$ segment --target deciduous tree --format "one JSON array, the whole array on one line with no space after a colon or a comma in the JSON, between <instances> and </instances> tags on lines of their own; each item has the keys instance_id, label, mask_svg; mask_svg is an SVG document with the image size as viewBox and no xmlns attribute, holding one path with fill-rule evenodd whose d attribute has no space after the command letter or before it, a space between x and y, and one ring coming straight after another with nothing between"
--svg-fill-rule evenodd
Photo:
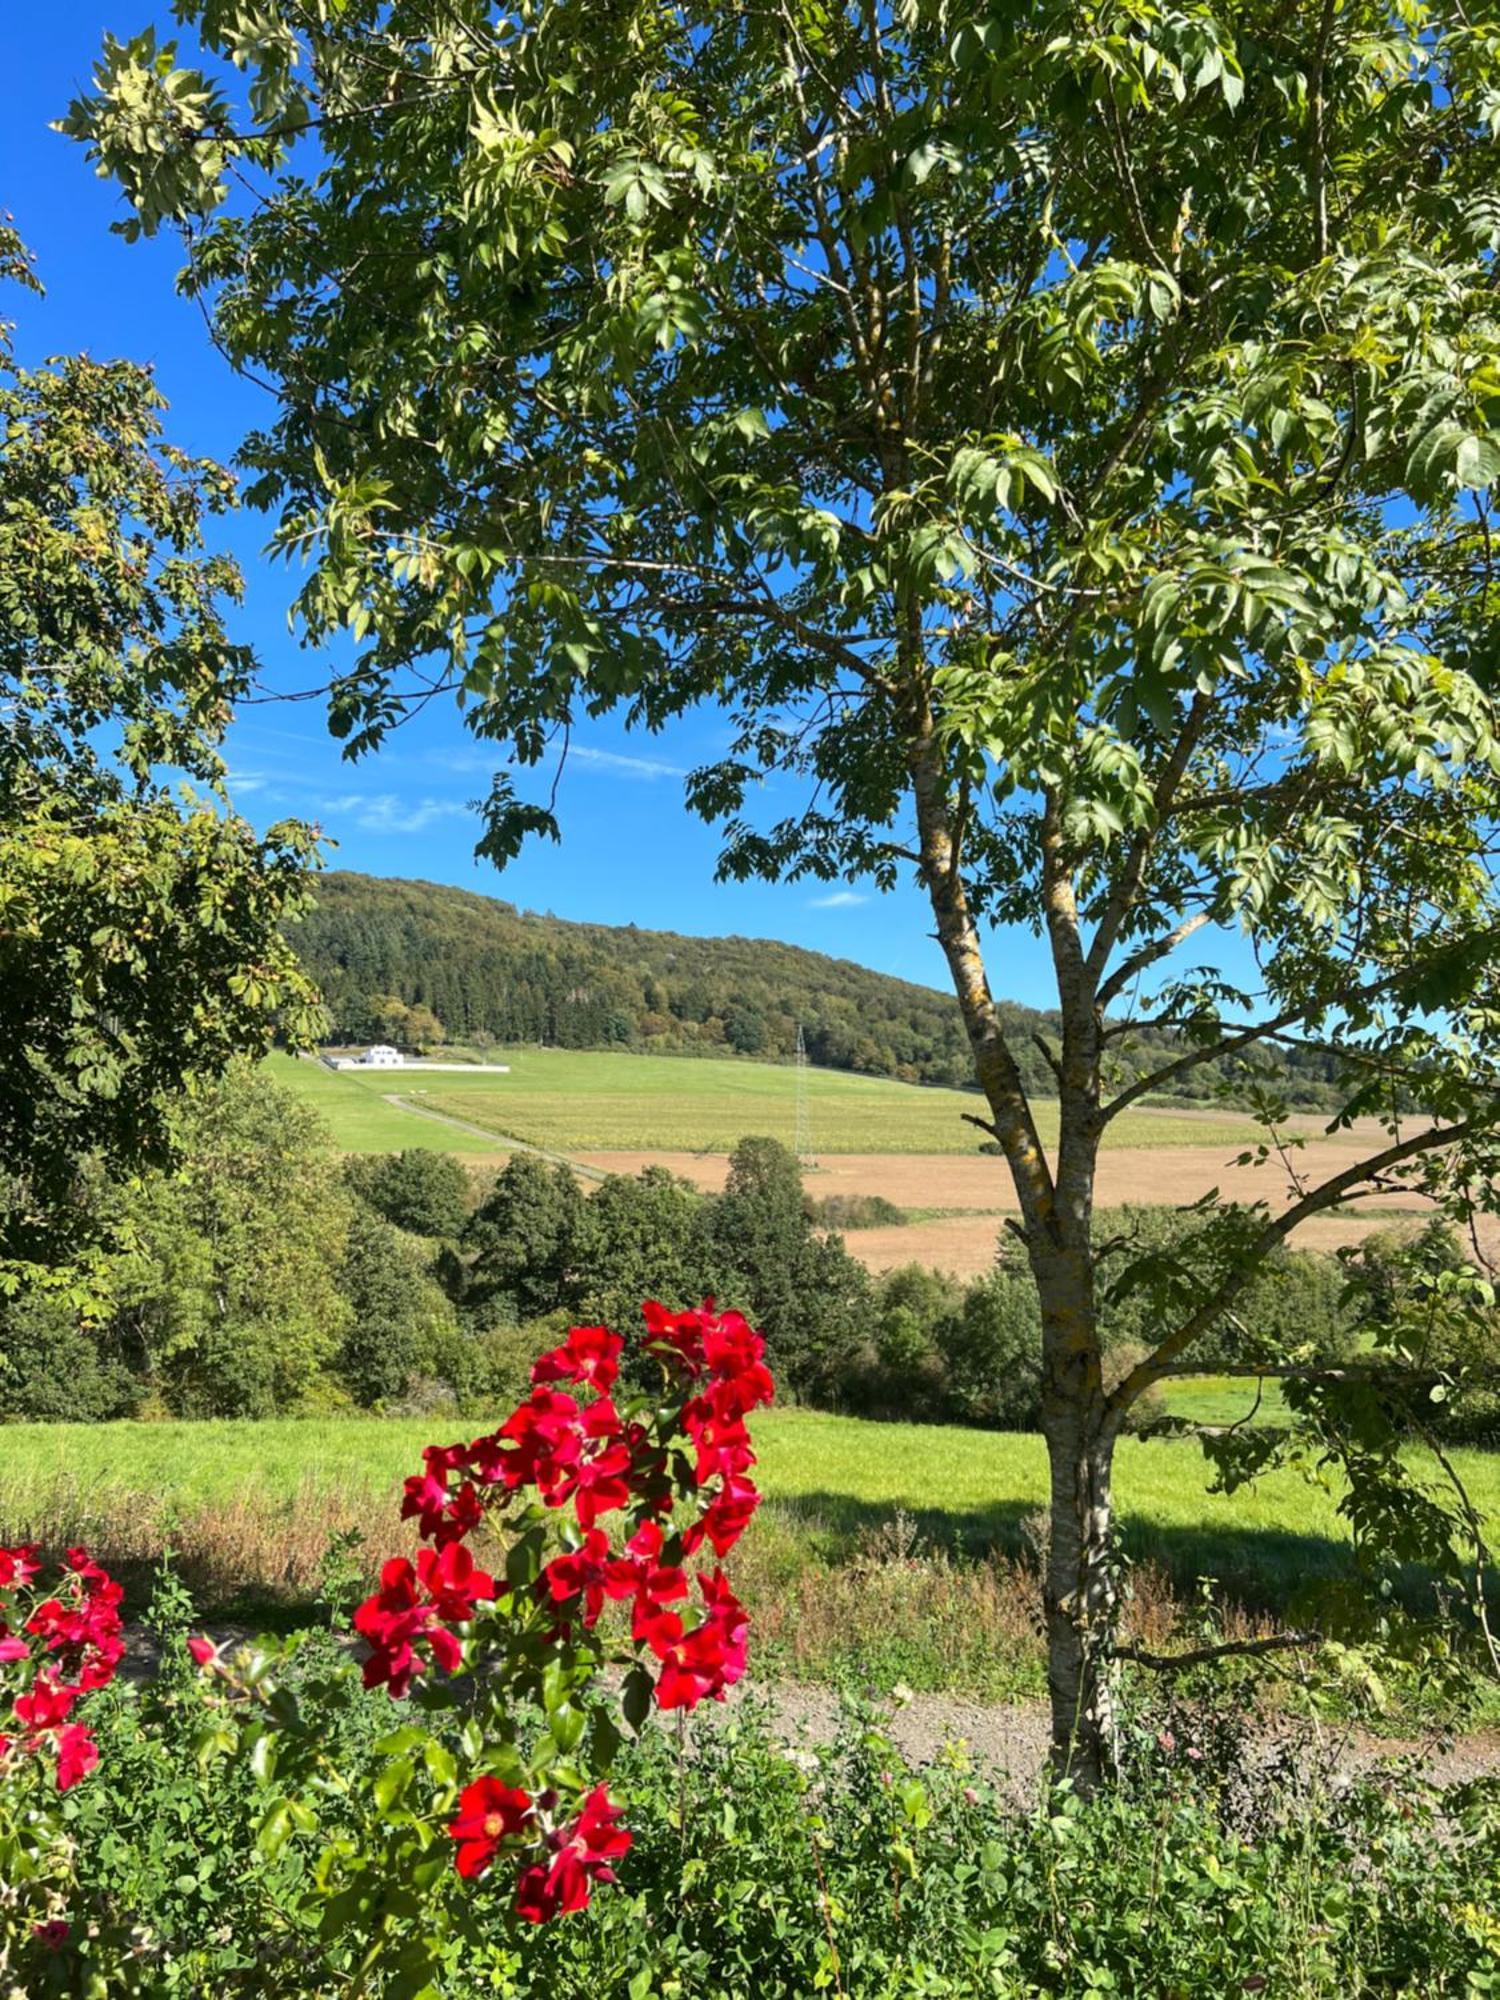
<instances>
[{"instance_id":1,"label":"deciduous tree","mask_svg":"<svg viewBox=\"0 0 1500 2000\"><path fill-rule=\"evenodd\" d=\"M576 721L614 709L653 731L707 700L738 718L731 752L689 780L691 804L725 825L727 874L919 881L960 1000L988 1124L1012 1174L1042 1325L1042 1403L1053 1488L1046 1608L1057 1755L1086 1784L1109 1763L1112 1452L1136 1399L1193 1363L1193 1346L1303 1218L1379 1184L1487 1201L1495 1119L1495 607L1489 490L1500 475L1500 334L1494 291L1500 20L1494 6L1360 0L990 5L987 0L548 1L352 0L337 9L181 0L214 74L183 67L148 38L106 48L96 86L66 121L133 201L132 230L179 222L220 342L278 398L245 455L286 550L312 559L298 608L311 641L350 629L361 652L330 690L333 729L358 750L447 683L500 759L483 846L497 860L556 825L549 781L518 791L515 774L556 762ZM1287 1205L1203 1216L1236 1250L1212 1288L1167 1305L1151 1352L1106 1389L1091 1215L1098 1147L1124 1108L1209 1060L1293 1043L1332 1052L1341 1122L1377 1121L1364 1155L1321 1180L1275 1134L1267 1184ZM1049 946L1062 1031L1050 1049L1061 1137L1048 1149L984 964L988 930L1028 924ZM1249 939L1253 988L1191 965L1222 926ZM1121 1062L1138 1020L1178 1035L1178 1054L1136 1072ZM248 102L230 103L225 58L250 76ZM256 194L225 203L231 168Z\"/></svg>"},{"instance_id":2,"label":"deciduous tree","mask_svg":"<svg viewBox=\"0 0 1500 2000\"><path fill-rule=\"evenodd\" d=\"M171 1157L170 1100L188 1079L218 1076L237 1053L262 1053L279 1029L296 1038L316 1026L316 996L280 926L302 906L312 842L308 829L285 821L262 837L228 808L218 743L254 662L225 632L222 609L240 593L235 565L202 549L204 522L230 504L234 485L224 470L176 451L161 440L162 400L146 367L74 356L33 370L15 364L6 323L0 322L0 979L6 1025L0 1044L0 1290L63 1273L97 1240L97 1219L79 1171L91 1161L126 1171ZM36 285L18 238L0 227L0 275Z\"/></svg>"}]
</instances>

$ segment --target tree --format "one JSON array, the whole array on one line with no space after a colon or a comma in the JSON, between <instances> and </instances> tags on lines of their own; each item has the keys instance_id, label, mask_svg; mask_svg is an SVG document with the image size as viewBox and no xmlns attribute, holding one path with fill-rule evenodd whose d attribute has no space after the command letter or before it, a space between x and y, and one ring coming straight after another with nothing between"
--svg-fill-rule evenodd
<instances>
[{"instance_id":1,"label":"tree","mask_svg":"<svg viewBox=\"0 0 1500 2000\"><path fill-rule=\"evenodd\" d=\"M577 1288L572 1299L581 1318L629 1332L641 1330L640 1310L643 1300L657 1299L675 1311L692 1308L717 1289L702 1223L704 1204L692 1186L659 1166L648 1166L636 1176L607 1175L583 1205L577 1247Z\"/></svg>"},{"instance_id":2,"label":"tree","mask_svg":"<svg viewBox=\"0 0 1500 2000\"><path fill-rule=\"evenodd\" d=\"M826 1401L834 1398L861 1335L869 1298L869 1283L863 1268L848 1256L839 1237L819 1235L808 1222L799 1163L787 1148L770 1137L746 1137L731 1154L725 1188L708 1212L710 1259L720 1274L725 1298L743 1300L764 1333L772 1369L794 1392Z\"/></svg>"},{"instance_id":3,"label":"tree","mask_svg":"<svg viewBox=\"0 0 1500 2000\"><path fill-rule=\"evenodd\" d=\"M361 1197L388 1222L403 1230L428 1237L457 1238L463 1231L472 1204L469 1178L457 1157L428 1148L408 1148L397 1154L366 1157L350 1163L345 1173Z\"/></svg>"},{"instance_id":4,"label":"tree","mask_svg":"<svg viewBox=\"0 0 1500 2000\"><path fill-rule=\"evenodd\" d=\"M525 1318L547 1313L570 1301L578 1266L578 1247L583 1215L583 1197L571 1168L531 1152L514 1152L488 1196L468 1220L463 1241L470 1258L463 1277L462 1302L471 1313Z\"/></svg>"},{"instance_id":5,"label":"tree","mask_svg":"<svg viewBox=\"0 0 1500 2000\"><path fill-rule=\"evenodd\" d=\"M575 719L614 708L653 731L708 698L739 718L730 753L689 780L690 804L726 825L726 874L919 881L951 973L990 1130L1014 1181L1042 1335L1042 1414L1054 1495L1045 1593L1055 1754L1085 1787L1110 1760L1113 1445L1142 1394L1194 1364L1194 1346L1303 1218L1379 1183L1492 1199L1497 909L1490 868L1499 758L1489 491L1500 474L1500 327L1494 305L1493 113L1500 73L1492 10L1354 0L1177 5L781 0L757 9L667 0L495 10L478 0L359 0L338 10L183 3L178 16L253 77L247 112L150 40L107 45L95 87L65 121L134 203L128 231L184 224L188 273L230 355L277 388L279 409L244 454L285 545L313 557L298 609L311 642L348 626L362 650L330 689L332 728L359 751L431 694L437 657L479 737L511 750L491 792L482 850L503 861L528 833L557 834L551 795L518 792L515 773L559 757ZM1237 1247L1212 1289L1176 1309L1138 1365L1106 1389L1092 1207L1098 1146L1127 1106L1200 1070L1292 1045L1329 1058L1336 1122L1379 1121L1363 1157L1314 1184L1273 1130L1268 1183L1290 1185L1287 1207L1202 1218ZM983 959L987 926L1028 924L1049 946L1061 1025L1048 1050L1061 1134L1050 1152ZM1231 929L1247 937L1256 972L1247 991L1183 951ZM769 826L751 817L763 777L807 803ZM1134 1022L1178 1038L1168 1059L1131 1066ZM228 170L260 179L255 203L219 207ZM1306 1408L1340 1388L1290 1356Z\"/></svg>"},{"instance_id":6,"label":"tree","mask_svg":"<svg viewBox=\"0 0 1500 2000\"><path fill-rule=\"evenodd\" d=\"M281 929L305 904L309 830L287 821L260 837L228 808L217 745L254 661L225 635L221 606L240 592L234 564L201 551L204 520L232 504L233 482L219 467L180 454L160 440L162 401L147 368L74 357L31 371L14 365L7 324L0 321L0 979L7 1025L0 1052L0 1290L57 1277L99 1244L83 1170L91 1160L120 1170L170 1159L170 1098L189 1078L221 1075L236 1053L262 1053L277 1033L306 1038L319 1023L316 996ZM0 227L0 274L38 288L13 230ZM165 776L170 769L202 788L186 795Z\"/></svg>"},{"instance_id":7,"label":"tree","mask_svg":"<svg viewBox=\"0 0 1500 2000\"><path fill-rule=\"evenodd\" d=\"M351 1314L336 1360L337 1371L357 1402L367 1407L402 1397L444 1344L458 1335L452 1306L432 1278L424 1271L415 1250L388 1221L357 1204L351 1216L338 1284Z\"/></svg>"},{"instance_id":8,"label":"tree","mask_svg":"<svg viewBox=\"0 0 1500 2000\"><path fill-rule=\"evenodd\" d=\"M176 1169L142 1176L121 1193L125 1234L133 1246L114 1279L114 1342L176 1415L262 1417L295 1407L313 1392L351 1324L351 1308L337 1286L349 1227L349 1205L323 1123L305 1102L245 1063L178 1105L174 1113Z\"/></svg>"}]
</instances>

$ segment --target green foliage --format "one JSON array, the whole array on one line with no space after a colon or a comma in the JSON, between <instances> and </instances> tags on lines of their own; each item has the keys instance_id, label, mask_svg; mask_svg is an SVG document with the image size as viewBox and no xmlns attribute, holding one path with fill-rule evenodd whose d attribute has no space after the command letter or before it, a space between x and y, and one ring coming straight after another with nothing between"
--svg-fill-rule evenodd
<instances>
[{"instance_id":1,"label":"green foliage","mask_svg":"<svg viewBox=\"0 0 1500 2000\"><path fill-rule=\"evenodd\" d=\"M346 1165L346 1176L360 1197L387 1222L402 1230L426 1237L457 1238L462 1232L472 1206L470 1182L460 1163L449 1155L426 1148L411 1148L396 1154L352 1161Z\"/></svg>"},{"instance_id":2,"label":"green foliage","mask_svg":"<svg viewBox=\"0 0 1500 2000\"><path fill-rule=\"evenodd\" d=\"M351 1315L333 1366L355 1401L365 1407L383 1406L406 1398L418 1379L442 1374L442 1362L461 1339L454 1312L441 1288L427 1272L422 1254L389 1222L357 1205L350 1218L338 1285Z\"/></svg>"},{"instance_id":3,"label":"green foliage","mask_svg":"<svg viewBox=\"0 0 1500 2000\"><path fill-rule=\"evenodd\" d=\"M788 1747L768 1710L751 1702L690 1727L686 1757L655 1736L622 1752L614 1774L636 1835L617 1885L582 1914L517 1941L499 1919L495 1887L459 1883L445 1854L417 1903L369 1880L367 1923L384 1925L384 1944L363 1985L372 2000L477 2000L485 1992L532 2000L585 1991L613 2000L677 1993L785 2000L836 1990L855 2000L1000 1996L1294 1990L1302 2000L1367 2000L1396 1991L1469 1999L1490 1990L1500 1957L1500 1826L1491 1789L1481 1783L1440 1794L1416 1775L1329 1785L1318 1767L1260 1771L1253 1789L1211 1758L1163 1749L1143 1731L1129 1788L1091 1804L1052 1794L1043 1810L1017 1811L958 1747L921 1766L900 1755L883 1715L851 1700L833 1741ZM321 2000L349 1991L348 1907L320 1922L326 1882L375 1831L364 1807L377 1774L398 1766L388 1706L360 1691L356 1672L326 1635L306 1634L287 1673L287 1693L322 1741L330 1774L308 1813L294 1785L285 1828L270 1815L293 1775L222 1758L198 1687L175 1670L96 1698L102 1766L74 1795L69 1870L27 1916L66 1910L75 1924L64 1952L49 1952L27 1931L9 1970L28 1995L96 1990L130 1997L199 1993ZM441 1789L451 1746L419 1730L415 1764L391 1813L418 1822ZM461 1946L418 1975L430 1941L446 1932Z\"/></svg>"},{"instance_id":4,"label":"green foliage","mask_svg":"<svg viewBox=\"0 0 1500 2000\"><path fill-rule=\"evenodd\" d=\"M708 1296L735 1297L715 1277L715 1253L705 1230L706 1207L693 1187L660 1167L648 1166L636 1176L608 1175L589 1196L580 1215L575 1264L578 1275L573 1294L579 1320L633 1329L642 1299L658 1299L682 1307Z\"/></svg>"},{"instance_id":5,"label":"green foliage","mask_svg":"<svg viewBox=\"0 0 1500 2000\"><path fill-rule=\"evenodd\" d=\"M1101 1335L1107 1349L1129 1344L1149 1353L1164 1327L1185 1314L1197 1300L1214 1292L1246 1252L1245 1218L1210 1206L1198 1214L1158 1206L1130 1205L1102 1216L1096 1234L1109 1248L1100 1254L1104 1291L1100 1314ZM1285 1361L1297 1356L1329 1363L1348 1356L1356 1335L1356 1318L1345 1297L1347 1282L1341 1263L1323 1254L1288 1250L1283 1244L1255 1262L1252 1275L1220 1318L1198 1335L1193 1358L1211 1367L1214 1362Z\"/></svg>"},{"instance_id":6,"label":"green foliage","mask_svg":"<svg viewBox=\"0 0 1500 2000\"><path fill-rule=\"evenodd\" d=\"M528 1318L551 1310L568 1300L577 1269L576 1257L584 1200L575 1176L565 1164L548 1162L533 1153L517 1152L510 1158L491 1191L470 1217L463 1236L468 1258L461 1297L468 1312L481 1318Z\"/></svg>"},{"instance_id":7,"label":"green foliage","mask_svg":"<svg viewBox=\"0 0 1500 2000\"><path fill-rule=\"evenodd\" d=\"M0 1278L7 1288L43 1278L102 1240L82 1172L93 1158L121 1172L172 1157L170 1098L190 1078L218 1076L238 1053L261 1054L277 1034L308 1038L322 1022L313 989L282 936L281 924L302 907L313 842L307 829L286 821L261 837L227 808L217 745L254 663L224 632L223 607L241 592L235 565L201 550L204 523L233 503L233 483L221 468L178 452L161 440L162 400L146 367L74 357L31 371L14 365L6 323L0 321L0 967L8 1019L0 1075ZM0 231L0 252L13 276L20 251L10 230ZM167 782L172 770L203 788L196 793Z\"/></svg>"},{"instance_id":8,"label":"green foliage","mask_svg":"<svg viewBox=\"0 0 1500 2000\"><path fill-rule=\"evenodd\" d=\"M965 1419L1003 1428L1035 1428L1040 1415L1042 1346L1035 1290L1002 1270L979 1281L967 1291L961 1311L940 1325L939 1337L948 1375L948 1394Z\"/></svg>"},{"instance_id":9,"label":"green foliage","mask_svg":"<svg viewBox=\"0 0 1500 2000\"><path fill-rule=\"evenodd\" d=\"M1406 1400L1410 1423L1442 1440L1491 1445L1500 1443L1500 1318L1490 1297L1464 1282L1470 1270L1455 1230L1437 1217L1415 1231L1392 1229L1371 1234L1345 1260L1355 1308L1377 1351L1418 1371L1422 1380Z\"/></svg>"},{"instance_id":10,"label":"green foliage","mask_svg":"<svg viewBox=\"0 0 1500 2000\"><path fill-rule=\"evenodd\" d=\"M80 1323L77 1305L44 1289L32 1289L0 1303L0 1410L9 1418L39 1421L106 1421L132 1415L143 1397L143 1384L114 1350L106 1335Z\"/></svg>"},{"instance_id":11,"label":"green foliage","mask_svg":"<svg viewBox=\"0 0 1500 2000\"><path fill-rule=\"evenodd\" d=\"M809 1216L821 1227L839 1229L859 1229L902 1225L909 1220L906 1212L882 1196L866 1194L837 1194L809 1201Z\"/></svg>"},{"instance_id":12,"label":"green foliage","mask_svg":"<svg viewBox=\"0 0 1500 2000\"><path fill-rule=\"evenodd\" d=\"M775 1139L743 1138L731 1156L723 1192L712 1205L707 1232L712 1255L719 1265L724 1299L744 1299L767 1343L767 1361L780 1383L813 1400L836 1399L847 1356L859 1336L870 1285L863 1268L847 1255L838 1236L823 1236L811 1229L805 1212L801 1172L795 1157Z\"/></svg>"},{"instance_id":13,"label":"green foliage","mask_svg":"<svg viewBox=\"0 0 1500 2000\"><path fill-rule=\"evenodd\" d=\"M317 900L291 933L301 960L322 990L338 1037L351 1042L412 1039L411 1008L438 1015L452 1040L584 1049L625 1045L646 1052L726 1053L785 1063L794 1055L799 1025L814 1065L929 1084L967 1085L972 1065L952 997L774 940L685 937L636 927L572 923L447 885L380 879L336 870L319 877ZM1001 1003L1028 1084L1046 1094L1054 1083L1033 1035L1056 1042L1057 1014ZM1291 1050L1277 1070L1296 1103L1326 1102L1331 1065L1315 1052ZM1168 1094L1204 1098L1233 1074L1232 1066L1208 1066L1187 1076ZM1166 1059L1172 1039L1136 1033L1130 1064Z\"/></svg>"},{"instance_id":14,"label":"green foliage","mask_svg":"<svg viewBox=\"0 0 1500 2000\"><path fill-rule=\"evenodd\" d=\"M183 1415L264 1415L292 1406L310 1392L337 1351L352 1315L336 1285L350 1221L337 1170L316 1115L256 1070L245 1067L198 1091L177 1113L176 1135L183 1162L176 1172L144 1178L123 1193L123 1207L134 1246L117 1279L119 1341L170 1408Z\"/></svg>"}]
</instances>

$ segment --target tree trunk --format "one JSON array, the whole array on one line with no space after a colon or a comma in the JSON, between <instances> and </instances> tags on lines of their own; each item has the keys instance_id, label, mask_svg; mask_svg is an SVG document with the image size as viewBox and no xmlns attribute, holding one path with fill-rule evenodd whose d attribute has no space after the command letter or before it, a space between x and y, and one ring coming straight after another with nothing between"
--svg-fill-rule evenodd
<instances>
[{"instance_id":1,"label":"tree trunk","mask_svg":"<svg viewBox=\"0 0 1500 2000\"><path fill-rule=\"evenodd\" d=\"M1056 1066L1060 1105L1060 1139L1055 1172L1041 1146L1030 1104L989 988L976 926L964 890L959 849L930 723L920 718L910 759L921 846L921 869L966 1026L979 1082L1012 1174L1022 1215L1021 1229L1042 1312L1043 1431L1050 1468L1050 1533L1043 1587L1047 1640L1053 1771L1083 1793L1094 1790L1112 1774L1117 1762L1110 1662L1115 1602L1111 1555L1110 1485L1115 1429L1105 1404L1095 1302L1092 1204L1099 1135L1099 1040L1093 980L1080 946L1077 913L1066 868L1049 856L1045 901L1063 1016L1063 1048ZM1050 811L1047 838L1058 845Z\"/></svg>"},{"instance_id":2,"label":"tree trunk","mask_svg":"<svg viewBox=\"0 0 1500 2000\"><path fill-rule=\"evenodd\" d=\"M1042 1419L1051 1476L1050 1536L1044 1583L1053 1774L1089 1793L1112 1776L1118 1762L1110 1661L1116 1595L1110 1558L1112 1436L1102 1428L1100 1398L1050 1397Z\"/></svg>"}]
</instances>

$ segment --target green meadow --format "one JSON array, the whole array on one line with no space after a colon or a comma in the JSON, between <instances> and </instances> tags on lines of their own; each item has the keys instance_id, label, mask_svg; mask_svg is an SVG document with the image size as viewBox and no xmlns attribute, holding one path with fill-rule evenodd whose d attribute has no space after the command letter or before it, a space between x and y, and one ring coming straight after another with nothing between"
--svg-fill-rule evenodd
<instances>
[{"instance_id":1,"label":"green meadow","mask_svg":"<svg viewBox=\"0 0 1500 2000\"><path fill-rule=\"evenodd\" d=\"M167 1528L210 1517L236 1521L241 1534L260 1516L270 1534L301 1510L329 1522L358 1523L374 1550L399 1535L393 1496L428 1441L482 1430L475 1421L425 1415L409 1419L321 1419L7 1426L0 1482L0 1542L60 1527L63 1513L78 1532L108 1535L149 1517ZM764 1491L782 1521L819 1558L840 1562L902 1514L925 1546L973 1556L1019 1548L1046 1492L1046 1456L1039 1436L867 1421L798 1409L762 1413L755 1430ZM1124 1439L1119 1446L1115 1494L1131 1556L1160 1564L1187 1588L1201 1575L1217 1576L1250 1600L1275 1608L1290 1599L1302 1577L1341 1569L1349 1547L1335 1487L1290 1471L1273 1472L1232 1498L1209 1490L1209 1470L1196 1444L1186 1439ZM1500 1455L1460 1451L1452 1454L1478 1506L1500 1527Z\"/></svg>"},{"instance_id":2,"label":"green meadow","mask_svg":"<svg viewBox=\"0 0 1500 2000\"><path fill-rule=\"evenodd\" d=\"M560 1152L643 1151L727 1152L747 1133L795 1141L797 1076L794 1068L741 1060L526 1048L495 1052L494 1060L510 1064L510 1074L328 1071L319 1064L272 1057L276 1076L318 1105L344 1151L387 1150L419 1145L469 1154L498 1150L508 1137ZM976 1094L811 1068L806 1073L806 1097L813 1150L825 1153L974 1153L984 1136L964 1119L984 1110ZM1246 1119L1146 1108L1126 1113L1109 1130L1110 1145L1169 1147L1249 1144L1257 1131ZM385 1103L391 1094L416 1101L432 1110L495 1134L494 1142ZM1055 1107L1046 1101L1037 1106L1044 1142L1056 1141Z\"/></svg>"}]
</instances>

